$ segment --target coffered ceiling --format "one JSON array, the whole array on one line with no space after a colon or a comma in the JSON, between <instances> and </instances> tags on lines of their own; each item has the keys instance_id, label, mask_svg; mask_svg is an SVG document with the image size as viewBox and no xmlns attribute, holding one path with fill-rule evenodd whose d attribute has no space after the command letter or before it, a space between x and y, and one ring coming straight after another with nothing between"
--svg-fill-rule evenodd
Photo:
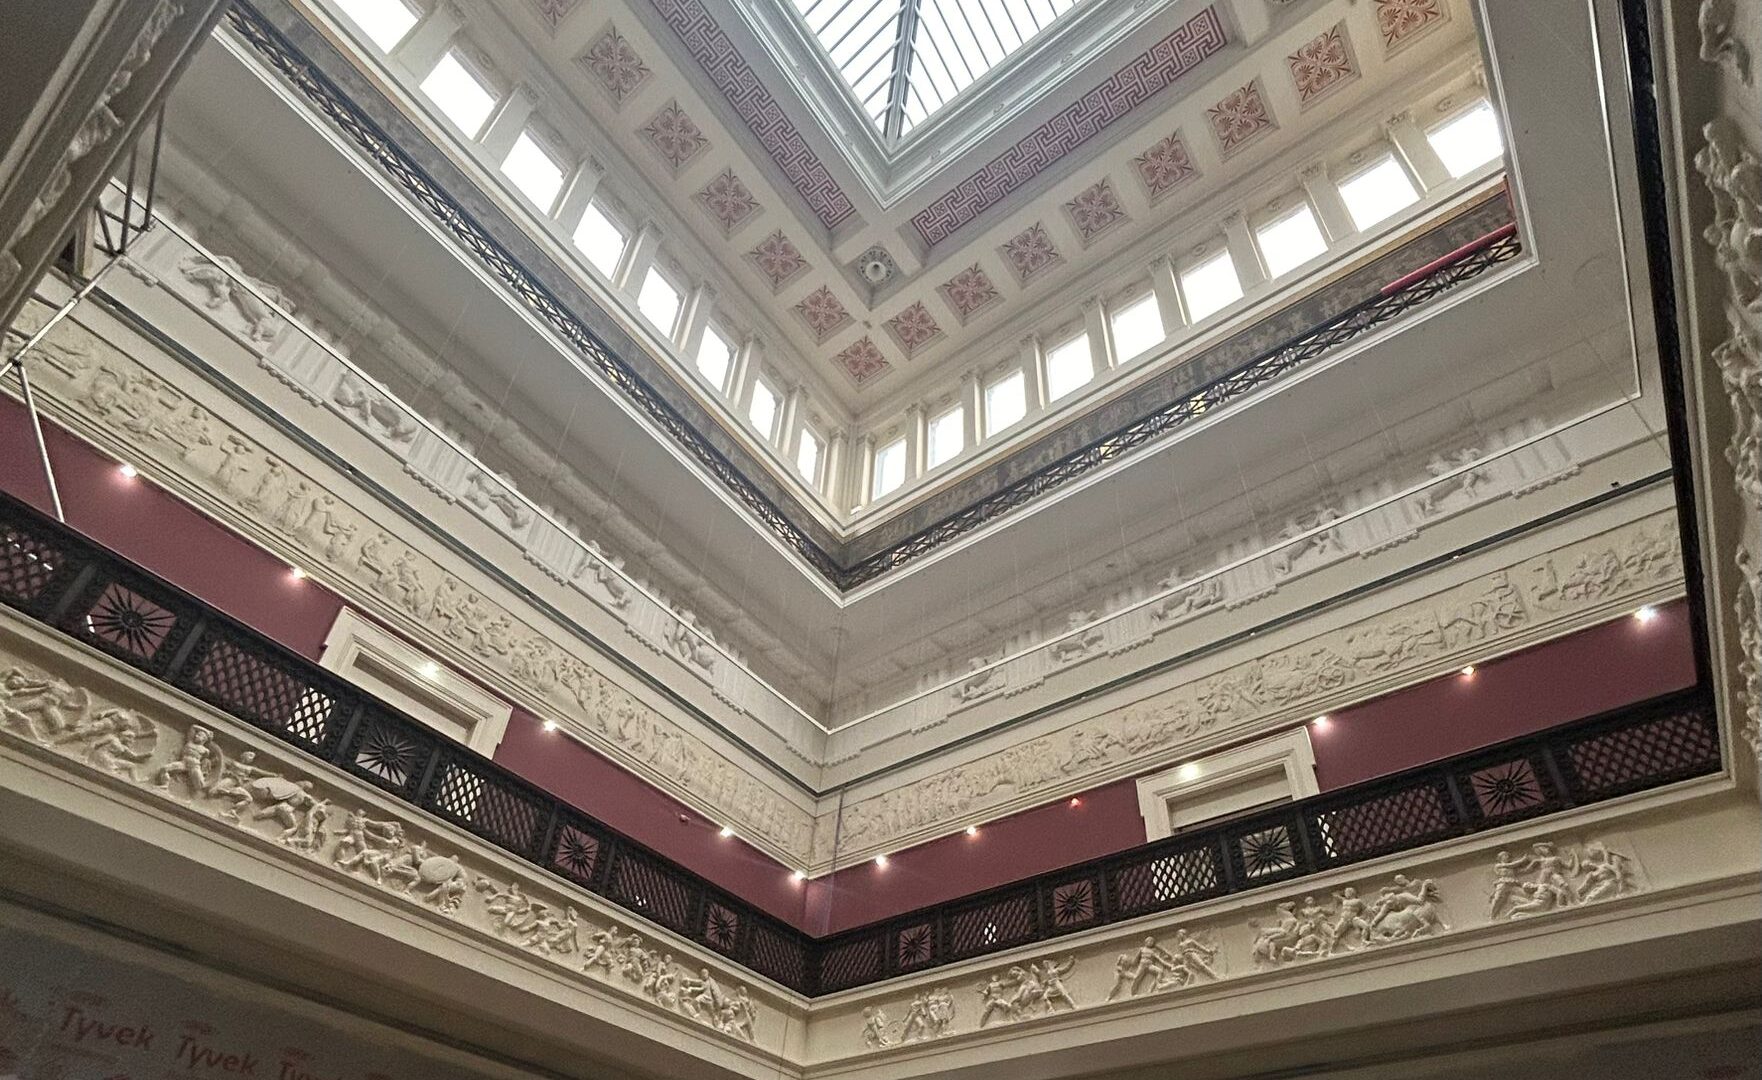
<instances>
[{"instance_id":1,"label":"coffered ceiling","mask_svg":"<svg viewBox=\"0 0 1762 1080\"><path fill-rule=\"evenodd\" d=\"M1448 0L1132 4L1103 0L1081 3L959 96L905 148L888 146L842 88L827 83L826 56L800 17L778 0L723 6L696 0L527 1L466 6L467 30L495 70L567 100L540 104L563 144L604 161L607 188L651 191L664 202L661 247L687 277L714 280L724 318L760 335L785 380L806 380L829 407L877 419L910 398L936 396L964 368L993 361L1029 333L1077 313L1080 299L1108 287L1110 266L1148 239L1198 241L1191 215L1208 197L1241 183L1268 156L1300 146L1324 157L1349 136L1328 124L1371 101L1380 109L1473 48L1471 22Z\"/></svg>"}]
</instances>

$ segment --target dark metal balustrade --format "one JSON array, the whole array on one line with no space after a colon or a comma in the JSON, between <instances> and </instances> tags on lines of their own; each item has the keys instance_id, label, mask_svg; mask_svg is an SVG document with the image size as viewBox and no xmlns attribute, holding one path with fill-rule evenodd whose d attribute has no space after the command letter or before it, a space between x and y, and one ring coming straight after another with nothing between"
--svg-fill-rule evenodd
<instances>
[{"instance_id":1,"label":"dark metal balustrade","mask_svg":"<svg viewBox=\"0 0 1762 1080\"><path fill-rule=\"evenodd\" d=\"M774 918L385 704L18 501L0 494L0 601L519 857L788 987L810 994L834 992L1150 913L1163 911L1716 771L1721 765L1716 720L1705 692L1691 690L1404 772L816 940Z\"/></svg>"}]
</instances>

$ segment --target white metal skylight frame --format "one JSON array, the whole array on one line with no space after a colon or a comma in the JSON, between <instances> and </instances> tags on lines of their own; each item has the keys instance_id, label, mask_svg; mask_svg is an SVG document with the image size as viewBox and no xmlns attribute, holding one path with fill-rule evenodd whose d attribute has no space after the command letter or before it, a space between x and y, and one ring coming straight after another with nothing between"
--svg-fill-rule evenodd
<instances>
[{"instance_id":1,"label":"white metal skylight frame","mask_svg":"<svg viewBox=\"0 0 1762 1080\"><path fill-rule=\"evenodd\" d=\"M796 13L807 26L867 116L888 141L897 140L952 101L1002 61L1026 47L1083 0L792 0Z\"/></svg>"}]
</instances>

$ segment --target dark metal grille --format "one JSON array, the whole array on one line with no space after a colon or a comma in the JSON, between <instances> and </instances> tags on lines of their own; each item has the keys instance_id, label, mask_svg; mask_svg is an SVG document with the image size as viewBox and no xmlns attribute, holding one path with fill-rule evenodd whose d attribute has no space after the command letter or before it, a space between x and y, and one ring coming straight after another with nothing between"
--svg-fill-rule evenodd
<instances>
[{"instance_id":1,"label":"dark metal grille","mask_svg":"<svg viewBox=\"0 0 1762 1080\"><path fill-rule=\"evenodd\" d=\"M0 600L420 808L462 826L504 850L798 991L828 993L1096 926L1174 908L1559 810L1719 771L1719 731L1710 700L1700 687L1455 758L1190 833L816 940L773 918L382 703L15 500L0 493ZM94 611L148 610L146 636L112 633Z\"/></svg>"}]
</instances>

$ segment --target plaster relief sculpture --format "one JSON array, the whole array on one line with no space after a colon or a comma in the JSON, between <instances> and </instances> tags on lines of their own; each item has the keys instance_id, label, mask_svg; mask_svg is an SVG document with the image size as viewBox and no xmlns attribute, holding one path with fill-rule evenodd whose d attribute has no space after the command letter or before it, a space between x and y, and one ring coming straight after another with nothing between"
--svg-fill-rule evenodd
<instances>
[{"instance_id":1,"label":"plaster relief sculpture","mask_svg":"<svg viewBox=\"0 0 1762 1080\"><path fill-rule=\"evenodd\" d=\"M276 309L291 310L291 305L285 293L274 286L246 275L236 259L222 255L211 257L195 253L178 264L183 277L206 293L202 303L211 310L227 309L241 320L240 328L252 342L261 343L273 340L286 323ZM240 282L249 282L249 288Z\"/></svg>"},{"instance_id":2,"label":"plaster relief sculpture","mask_svg":"<svg viewBox=\"0 0 1762 1080\"><path fill-rule=\"evenodd\" d=\"M677 612L677 618L669 622L663 634L669 652L681 662L697 667L707 674L716 671L717 651L713 646L707 629L693 613L681 607Z\"/></svg>"},{"instance_id":3,"label":"plaster relief sculpture","mask_svg":"<svg viewBox=\"0 0 1762 1080\"><path fill-rule=\"evenodd\" d=\"M612 607L619 610L627 609L630 601L630 588L617 571L623 568L623 561L618 557L604 550L597 542L588 541L589 558L577 569L575 576L579 577L584 568L590 573L595 581L606 594Z\"/></svg>"},{"instance_id":4,"label":"plaster relief sculpture","mask_svg":"<svg viewBox=\"0 0 1762 1080\"><path fill-rule=\"evenodd\" d=\"M1340 514L1329 506L1319 505L1313 509L1292 518L1278 536L1279 541L1288 541L1271 554L1270 563L1275 577L1289 577L1300 565L1317 563L1346 553L1333 529L1323 527L1339 520Z\"/></svg>"},{"instance_id":5,"label":"plaster relief sculpture","mask_svg":"<svg viewBox=\"0 0 1762 1080\"><path fill-rule=\"evenodd\" d=\"M1170 594L1150 608L1150 618L1153 623L1174 623L1198 614L1224 601L1223 582L1221 576L1213 575ZM1177 588L1186 577L1176 570L1156 583L1157 591Z\"/></svg>"},{"instance_id":6,"label":"plaster relief sculpture","mask_svg":"<svg viewBox=\"0 0 1762 1080\"><path fill-rule=\"evenodd\" d=\"M1099 612L1092 609L1080 609L1067 614L1066 621L1067 633L1053 642L1050 651L1053 662L1059 664L1069 664L1088 657L1099 651L1104 644L1104 631L1101 625L1089 625L1099 619Z\"/></svg>"},{"instance_id":7,"label":"plaster relief sculpture","mask_svg":"<svg viewBox=\"0 0 1762 1080\"><path fill-rule=\"evenodd\" d=\"M642 937L614 926L590 933L585 951L580 937L588 928L572 903L536 894L519 880L503 885L481 873L468 872L461 858L437 853L402 821L375 818L365 805L335 811L332 829L334 790L321 787L327 780L299 775L297 771L202 724L154 721L135 711L111 706L34 667L0 666L0 733L36 744L66 760L200 812L217 827L258 838L271 851L278 845L293 857L394 898L422 906L486 936L557 963L600 973L626 990L734 1038L752 1042L758 1010L748 986L721 982L707 968L683 971L669 953L644 946ZM937 991L914 1014L909 1039L944 1034L953 1014L947 991ZM483 901L467 910L465 901L474 891Z\"/></svg>"},{"instance_id":8,"label":"plaster relief sculpture","mask_svg":"<svg viewBox=\"0 0 1762 1080\"><path fill-rule=\"evenodd\" d=\"M1477 447L1464 447L1451 452L1434 454L1426 463L1426 472L1435 479L1415 495L1415 502L1422 515L1429 517L1434 516L1450 503L1471 504L1477 501L1488 482L1479 469L1467 468L1460 472L1454 472L1477 460L1482 456Z\"/></svg>"},{"instance_id":9,"label":"plaster relief sculpture","mask_svg":"<svg viewBox=\"0 0 1762 1080\"><path fill-rule=\"evenodd\" d=\"M152 759L158 730L145 718L129 710L111 707L100 710L89 719L78 722L51 740L52 745L83 744L86 764L122 777L133 783L143 782L137 767Z\"/></svg>"},{"instance_id":10,"label":"plaster relief sculpture","mask_svg":"<svg viewBox=\"0 0 1762 1080\"><path fill-rule=\"evenodd\" d=\"M600 974L604 979L620 978L635 987L645 998L706 1025L749 1042L753 1041L754 1005L747 987L737 984L731 992L724 989L704 967L694 975L680 969L671 954L645 947L641 935L625 933L615 924L592 934L582 965L583 971Z\"/></svg>"},{"instance_id":11,"label":"plaster relief sculpture","mask_svg":"<svg viewBox=\"0 0 1762 1080\"><path fill-rule=\"evenodd\" d=\"M1528 852L1514 857L1500 850L1494 862L1494 879L1489 906L1489 918L1514 920L1529 918L1624 895L1637 890L1632 860L1597 841L1588 842L1582 849L1569 847L1563 850L1552 842L1534 842Z\"/></svg>"},{"instance_id":12,"label":"plaster relief sculpture","mask_svg":"<svg viewBox=\"0 0 1762 1080\"><path fill-rule=\"evenodd\" d=\"M344 371L329 397L339 411L375 436L389 443L400 445L409 443L420 428L419 423L400 408L389 398L352 371Z\"/></svg>"},{"instance_id":13,"label":"plaster relief sculpture","mask_svg":"<svg viewBox=\"0 0 1762 1080\"><path fill-rule=\"evenodd\" d=\"M1279 903L1274 921L1265 925L1251 921L1256 936L1250 953L1255 965L1275 967L1435 935L1451 929L1442 914L1442 902L1435 881L1428 879L1416 881L1398 873L1373 901L1360 896L1355 888L1346 887L1333 894L1331 904L1318 903L1314 896Z\"/></svg>"},{"instance_id":14,"label":"plaster relief sculpture","mask_svg":"<svg viewBox=\"0 0 1762 1080\"><path fill-rule=\"evenodd\" d=\"M25 734L39 741L50 741L77 725L83 719L90 704L90 697L83 688L77 689L60 679L40 672L17 667L10 667L0 674L0 717L23 730Z\"/></svg>"},{"instance_id":15,"label":"plaster relief sculpture","mask_svg":"<svg viewBox=\"0 0 1762 1080\"><path fill-rule=\"evenodd\" d=\"M982 1001L978 1027L984 1028L994 1017L1006 1022L1015 1022L1039 1016L1049 1015L1061 1009L1073 1010L1077 1007L1063 981L1076 966L1075 956L1069 956L1061 961L1048 960L1032 961L1011 967L1004 973L993 973L976 991Z\"/></svg>"},{"instance_id":16,"label":"plaster relief sculpture","mask_svg":"<svg viewBox=\"0 0 1762 1080\"><path fill-rule=\"evenodd\" d=\"M999 667L985 657L972 657L968 662L966 678L955 684L951 694L961 704L974 704L1003 688Z\"/></svg>"},{"instance_id":17,"label":"plaster relief sculpture","mask_svg":"<svg viewBox=\"0 0 1762 1080\"><path fill-rule=\"evenodd\" d=\"M1438 665L1459 665L1460 650L1524 631L1560 613L1613 602L1676 580L1681 573L1677 531L1667 518L1660 517L1528 561L1364 621L1319 643L1302 643L1199 679L1117 712L1081 722L848 806L843 816L842 841L857 852L893 844L944 822L958 822L1048 793L1102 781L1125 767L1212 733L1236 729L1267 715L1307 712L1341 690Z\"/></svg>"},{"instance_id":18,"label":"plaster relief sculpture","mask_svg":"<svg viewBox=\"0 0 1762 1080\"><path fill-rule=\"evenodd\" d=\"M862 1038L865 1046L876 1049L951 1035L955 1009L954 997L946 987L937 987L928 991L920 990L913 997L902 1020L891 1022L882 1006L866 1006L863 1011L864 1023Z\"/></svg>"},{"instance_id":19,"label":"plaster relief sculpture","mask_svg":"<svg viewBox=\"0 0 1762 1080\"><path fill-rule=\"evenodd\" d=\"M517 532L525 528L533 519L533 513L517 495L497 479L479 470L473 470L467 473L464 489L460 496L463 501L486 515L492 510L496 511L509 529Z\"/></svg>"},{"instance_id":20,"label":"plaster relief sculpture","mask_svg":"<svg viewBox=\"0 0 1762 1080\"><path fill-rule=\"evenodd\" d=\"M1124 993L1132 997L1182 988L1203 978L1214 981L1219 977L1213 965L1219 952L1215 944L1207 944L1178 927L1172 947L1161 946L1155 936L1147 936L1135 952L1120 954L1116 962L1115 982L1107 997L1111 1002Z\"/></svg>"},{"instance_id":21,"label":"plaster relief sculpture","mask_svg":"<svg viewBox=\"0 0 1762 1080\"><path fill-rule=\"evenodd\" d=\"M1700 41L1699 56L1704 61L1724 66L1742 83L1749 85L1751 81L1751 61L1749 49L1739 37L1734 24L1738 21L1739 3L1735 0L1702 0L1697 19Z\"/></svg>"}]
</instances>

